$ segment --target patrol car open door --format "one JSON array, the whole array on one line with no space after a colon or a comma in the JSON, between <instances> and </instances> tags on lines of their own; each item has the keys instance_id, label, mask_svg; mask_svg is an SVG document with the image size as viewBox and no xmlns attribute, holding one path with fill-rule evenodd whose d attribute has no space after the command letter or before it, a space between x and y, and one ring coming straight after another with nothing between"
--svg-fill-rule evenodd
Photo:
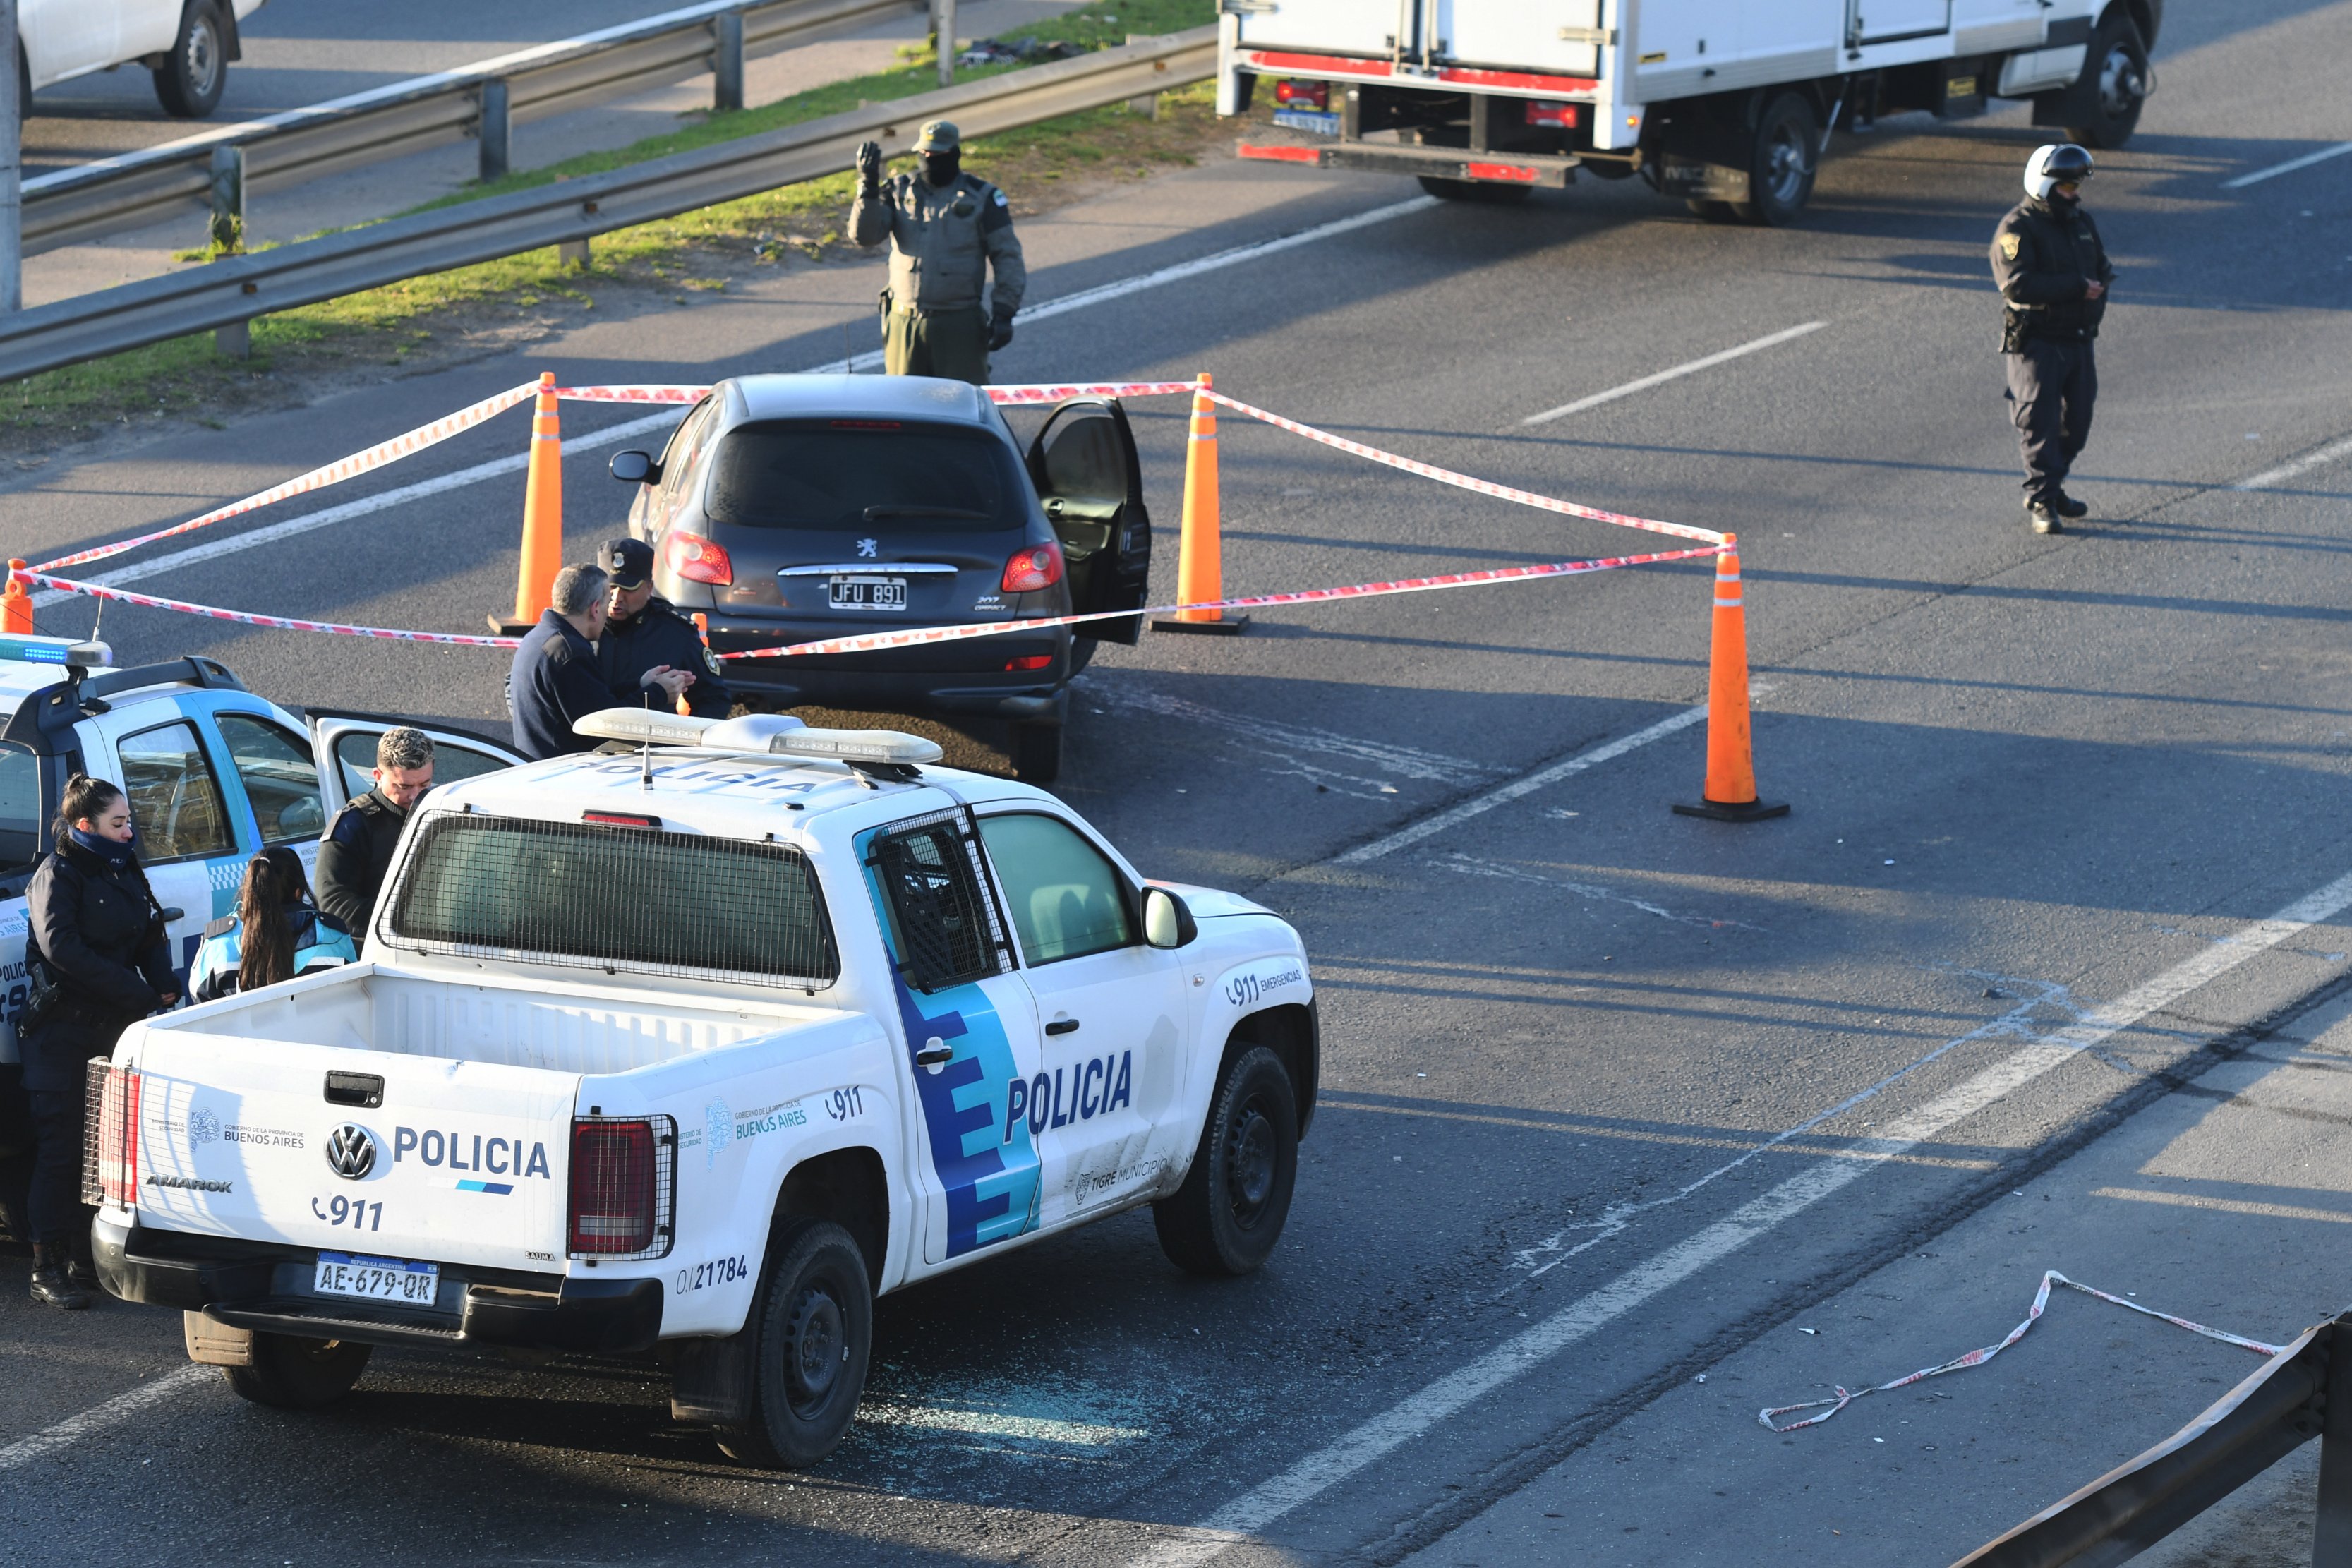
<instances>
[{"instance_id":1,"label":"patrol car open door","mask_svg":"<svg viewBox=\"0 0 2352 1568\"><path fill-rule=\"evenodd\" d=\"M1151 527L1142 497L1139 465L1129 419L1117 400L1074 399L1056 405L1029 448L1027 463L1034 482L1063 548L1075 612L1082 614L1144 608L1151 552ZM1073 632L1076 637L1134 645L1139 638L1142 618L1139 615L1080 624Z\"/></svg>"},{"instance_id":2,"label":"patrol car open door","mask_svg":"<svg viewBox=\"0 0 2352 1568\"><path fill-rule=\"evenodd\" d=\"M433 741L436 786L524 763L527 759L509 748L468 732L445 729L410 720L375 714L310 709L306 714L320 775L320 790L329 823L348 801L372 788L377 742L383 732L400 726L419 729Z\"/></svg>"}]
</instances>

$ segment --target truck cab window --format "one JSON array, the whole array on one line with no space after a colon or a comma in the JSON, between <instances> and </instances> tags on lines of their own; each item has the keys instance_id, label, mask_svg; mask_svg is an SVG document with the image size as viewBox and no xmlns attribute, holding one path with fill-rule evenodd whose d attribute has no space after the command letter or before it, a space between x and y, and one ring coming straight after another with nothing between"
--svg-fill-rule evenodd
<instances>
[{"instance_id":1,"label":"truck cab window","mask_svg":"<svg viewBox=\"0 0 2352 1568\"><path fill-rule=\"evenodd\" d=\"M40 769L38 760L27 752L0 746L0 877L7 877L29 868L46 846L40 806Z\"/></svg>"},{"instance_id":2,"label":"truck cab window","mask_svg":"<svg viewBox=\"0 0 2352 1568\"><path fill-rule=\"evenodd\" d=\"M1034 966L1133 945L1137 939L1124 879L1115 867L1079 833L1056 818L1040 814L1018 813L982 818L981 834L1006 897L1025 963Z\"/></svg>"},{"instance_id":3,"label":"truck cab window","mask_svg":"<svg viewBox=\"0 0 2352 1568\"><path fill-rule=\"evenodd\" d=\"M281 727L250 715L218 714L218 728L257 820L264 846L314 840L326 829L316 763L309 747Z\"/></svg>"},{"instance_id":4,"label":"truck cab window","mask_svg":"<svg viewBox=\"0 0 2352 1568\"><path fill-rule=\"evenodd\" d=\"M117 747L142 859L145 863L229 854L235 846L217 781L192 725L182 721L126 737Z\"/></svg>"},{"instance_id":5,"label":"truck cab window","mask_svg":"<svg viewBox=\"0 0 2352 1568\"><path fill-rule=\"evenodd\" d=\"M955 819L943 819L892 833L876 845L873 864L887 898L908 984L926 993L983 979L1001 972L993 921L986 906L975 859Z\"/></svg>"}]
</instances>

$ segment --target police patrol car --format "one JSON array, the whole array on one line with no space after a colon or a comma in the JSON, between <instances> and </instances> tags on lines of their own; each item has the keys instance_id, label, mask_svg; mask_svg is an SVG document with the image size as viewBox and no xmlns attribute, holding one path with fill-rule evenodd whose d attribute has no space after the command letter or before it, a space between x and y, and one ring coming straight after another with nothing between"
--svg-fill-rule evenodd
<instances>
[{"instance_id":1,"label":"police patrol car","mask_svg":"<svg viewBox=\"0 0 2352 1568\"><path fill-rule=\"evenodd\" d=\"M604 747L439 788L409 821L359 964L147 1020L95 1067L89 1174L100 1278L118 1297L184 1310L188 1352L257 1402L312 1406L345 1393L377 1344L475 1344L657 1357L673 1377L673 1413L756 1463L798 1467L823 1459L849 1427L869 1362L875 1296L1147 1203L1171 1259L1204 1275L1245 1274L1265 1259L1282 1229L1318 1075L1316 1004L1299 938L1281 919L1235 895L1147 880L1058 799L1012 781L937 767L931 742L887 731L817 731L772 714L717 721L619 709L579 721Z\"/></svg>"},{"instance_id":2,"label":"police patrol car","mask_svg":"<svg viewBox=\"0 0 2352 1568\"><path fill-rule=\"evenodd\" d=\"M246 862L266 846L290 844L312 865L320 835L348 795L367 789L376 736L401 720L316 710L304 721L247 689L228 668L202 656L130 668L114 668L106 645L55 637L0 637L0 1203L13 1207L28 1147L13 1020L26 1002L25 889L50 843L49 826L67 779L77 771L111 781L126 790L150 886L167 913L173 954L184 977L206 922L231 911ZM446 779L520 762L516 754L473 737L435 733L439 776Z\"/></svg>"}]
</instances>

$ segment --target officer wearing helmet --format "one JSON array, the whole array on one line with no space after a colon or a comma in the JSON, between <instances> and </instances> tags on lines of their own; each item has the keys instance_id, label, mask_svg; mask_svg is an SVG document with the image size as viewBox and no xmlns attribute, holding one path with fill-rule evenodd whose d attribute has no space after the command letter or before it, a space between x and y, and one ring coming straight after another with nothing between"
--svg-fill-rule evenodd
<instances>
[{"instance_id":1,"label":"officer wearing helmet","mask_svg":"<svg viewBox=\"0 0 2352 1568\"><path fill-rule=\"evenodd\" d=\"M2025 470L2024 502L2035 533L2063 533L2063 520L2084 516L2090 508L2067 495L2063 485L2088 437L2097 390L2094 346L2115 274L2096 228L2080 201L2080 185L2092 174L2093 159L2080 145L2042 145L2030 158L2023 179L2028 198L2006 214L1996 231L1990 252L1992 272L2004 301L2003 337L2007 387Z\"/></svg>"},{"instance_id":2,"label":"officer wearing helmet","mask_svg":"<svg viewBox=\"0 0 2352 1568\"><path fill-rule=\"evenodd\" d=\"M960 170L961 141L957 126L942 119L922 124L915 146L922 170L884 181L882 146L869 140L856 149L858 189L851 217L851 235L861 247L890 241L889 284L882 298L887 374L949 377L982 385L989 374L989 354L1012 342L1013 319L1025 293L1026 269L1004 192ZM994 269L993 288L982 300L990 266Z\"/></svg>"}]
</instances>

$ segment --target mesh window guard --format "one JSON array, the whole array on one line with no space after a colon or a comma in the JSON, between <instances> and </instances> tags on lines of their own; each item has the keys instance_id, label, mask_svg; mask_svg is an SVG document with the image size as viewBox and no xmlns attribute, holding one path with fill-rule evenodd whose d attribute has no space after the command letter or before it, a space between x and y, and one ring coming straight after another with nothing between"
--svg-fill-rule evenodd
<instances>
[{"instance_id":1,"label":"mesh window guard","mask_svg":"<svg viewBox=\"0 0 2352 1568\"><path fill-rule=\"evenodd\" d=\"M570 1257L618 1260L658 1258L670 1253L675 1237L675 1200L677 1139L675 1119L659 1114L647 1117L578 1116L574 1122L570 1188Z\"/></svg>"},{"instance_id":2,"label":"mesh window guard","mask_svg":"<svg viewBox=\"0 0 2352 1568\"><path fill-rule=\"evenodd\" d=\"M957 809L891 825L874 842L870 861L887 895L908 984L928 994L1004 973L1012 967L1003 928L989 888L968 812Z\"/></svg>"},{"instance_id":3,"label":"mesh window guard","mask_svg":"<svg viewBox=\"0 0 2352 1568\"><path fill-rule=\"evenodd\" d=\"M450 812L429 819L404 867L391 926L398 940L425 952L522 961L686 977L719 976L813 991L830 985L840 973L837 950L816 877L795 847L663 831Z\"/></svg>"}]
</instances>

